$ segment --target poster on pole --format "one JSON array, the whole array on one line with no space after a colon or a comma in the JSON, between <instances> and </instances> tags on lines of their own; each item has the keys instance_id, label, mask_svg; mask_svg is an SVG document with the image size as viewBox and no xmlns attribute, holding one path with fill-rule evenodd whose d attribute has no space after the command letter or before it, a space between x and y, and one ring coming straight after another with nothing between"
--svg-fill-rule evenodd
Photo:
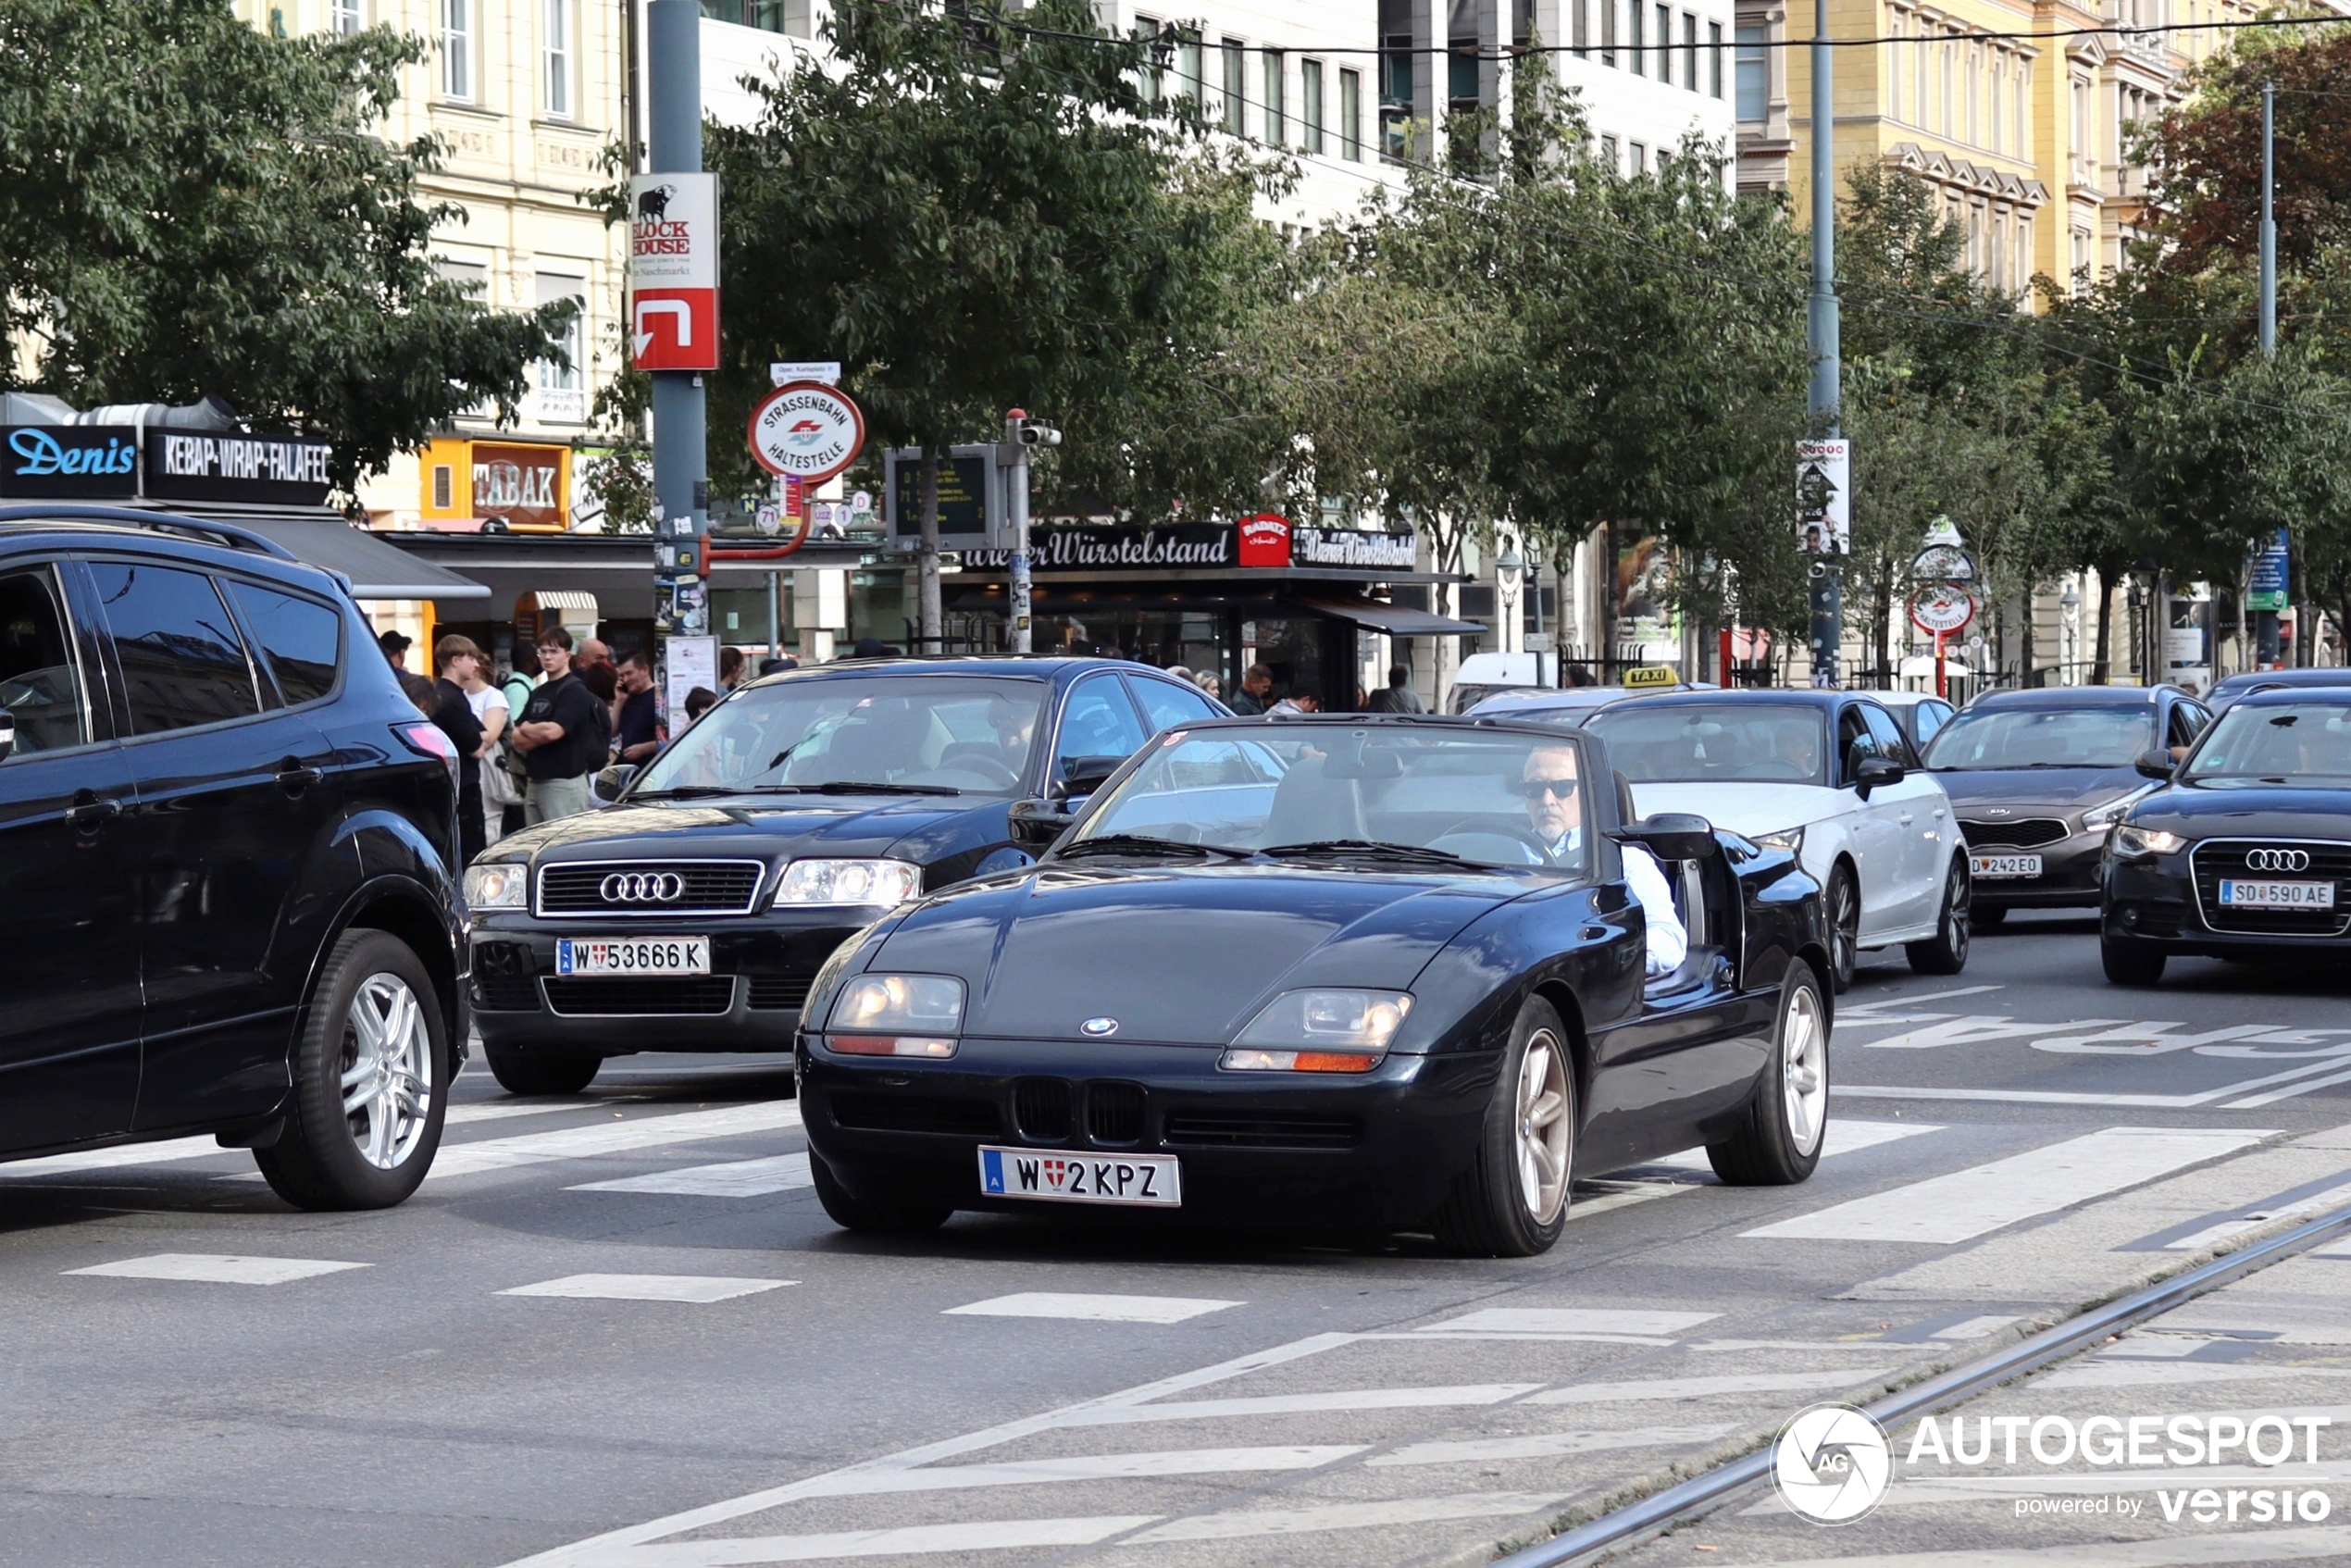
<instances>
[{"instance_id":1,"label":"poster on pole","mask_svg":"<svg viewBox=\"0 0 2351 1568\"><path fill-rule=\"evenodd\" d=\"M667 371L711 371L719 367L717 175L708 173L665 172L633 175L631 180L628 280L630 292L631 356L637 369Z\"/></svg>"},{"instance_id":2,"label":"poster on pole","mask_svg":"<svg viewBox=\"0 0 2351 1568\"><path fill-rule=\"evenodd\" d=\"M1797 442L1797 488L1798 536L1801 553L1813 555L1844 555L1850 552L1850 441L1839 439Z\"/></svg>"},{"instance_id":3,"label":"poster on pole","mask_svg":"<svg viewBox=\"0 0 2351 1568\"><path fill-rule=\"evenodd\" d=\"M2248 558L2245 608L2256 612L2279 612L2288 607L2290 590L2290 548L2286 530L2281 528L2261 550Z\"/></svg>"},{"instance_id":4,"label":"poster on pole","mask_svg":"<svg viewBox=\"0 0 2351 1568\"><path fill-rule=\"evenodd\" d=\"M673 735L684 728L686 698L697 686L717 692L717 639L710 636L673 636L665 641L665 702Z\"/></svg>"}]
</instances>

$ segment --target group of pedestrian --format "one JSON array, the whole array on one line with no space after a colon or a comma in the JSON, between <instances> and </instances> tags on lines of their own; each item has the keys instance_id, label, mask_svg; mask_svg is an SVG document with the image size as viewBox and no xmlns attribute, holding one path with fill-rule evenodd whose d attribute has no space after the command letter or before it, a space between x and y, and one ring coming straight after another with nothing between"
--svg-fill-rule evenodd
<instances>
[{"instance_id":1,"label":"group of pedestrian","mask_svg":"<svg viewBox=\"0 0 2351 1568\"><path fill-rule=\"evenodd\" d=\"M1320 698L1310 691L1294 691L1277 698L1274 694L1275 679L1273 670L1263 663L1252 663L1244 671L1238 690L1228 696L1222 694L1221 683L1213 674L1171 666L1167 673L1195 684L1211 695L1219 697L1235 715L1246 716L1317 713L1324 712ZM1428 711L1412 687L1410 667L1397 665L1388 670L1388 685L1366 697L1359 691L1357 708L1373 713L1421 714Z\"/></svg>"}]
</instances>

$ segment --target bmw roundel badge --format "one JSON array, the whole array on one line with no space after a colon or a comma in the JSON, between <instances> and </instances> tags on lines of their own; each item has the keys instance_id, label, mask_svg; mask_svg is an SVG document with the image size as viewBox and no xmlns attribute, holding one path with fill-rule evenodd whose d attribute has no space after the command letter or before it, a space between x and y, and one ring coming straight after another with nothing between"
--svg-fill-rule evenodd
<instances>
[{"instance_id":1,"label":"bmw roundel badge","mask_svg":"<svg viewBox=\"0 0 2351 1568\"><path fill-rule=\"evenodd\" d=\"M1103 1038L1114 1034L1120 1026L1117 1018L1107 1016L1097 1016L1083 1021L1080 1026L1080 1032L1090 1038Z\"/></svg>"}]
</instances>

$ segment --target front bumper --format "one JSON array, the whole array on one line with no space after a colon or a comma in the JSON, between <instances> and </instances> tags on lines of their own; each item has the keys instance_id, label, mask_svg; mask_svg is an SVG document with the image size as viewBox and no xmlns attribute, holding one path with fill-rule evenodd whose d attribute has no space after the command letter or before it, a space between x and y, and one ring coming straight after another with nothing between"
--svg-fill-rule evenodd
<instances>
[{"instance_id":1,"label":"front bumper","mask_svg":"<svg viewBox=\"0 0 2351 1568\"><path fill-rule=\"evenodd\" d=\"M2074 834L2050 844L2020 850L1999 845L1971 846L1971 855L2028 853L2042 856L2043 874L2027 877L1974 877L1971 886L1971 901L1975 907L2034 908L2096 908L2100 902L2100 867L2109 829L2101 828Z\"/></svg>"},{"instance_id":2,"label":"front bumper","mask_svg":"<svg viewBox=\"0 0 2351 1568\"><path fill-rule=\"evenodd\" d=\"M790 1052L808 988L824 962L864 926L846 922L840 909L806 913L690 920L548 921L518 912L477 913L470 935L470 1012L486 1046L616 1055L642 1052ZM712 943L712 976L688 978L562 977L554 973L557 939L708 935Z\"/></svg>"},{"instance_id":3,"label":"front bumper","mask_svg":"<svg viewBox=\"0 0 2351 1568\"><path fill-rule=\"evenodd\" d=\"M2249 913L2219 914L2200 893L2191 862L2193 847L2174 853L2126 860L2109 859L2102 865L2101 932L2107 938L2146 943L2170 952L2242 959L2315 952L2340 957L2351 953L2351 934L2320 929L2258 928L2265 916Z\"/></svg>"},{"instance_id":4,"label":"front bumper","mask_svg":"<svg viewBox=\"0 0 2351 1568\"><path fill-rule=\"evenodd\" d=\"M979 1189L976 1151L982 1144L1112 1154L1172 1154L1180 1158L1184 1200L1181 1210L1120 1208L1119 1214L1235 1226L1371 1230L1405 1228L1425 1222L1447 1198L1473 1155L1495 1082L1498 1055L1393 1056L1362 1076L1222 1072L1218 1048L1132 1045L1109 1052L1099 1043L964 1039L952 1061L840 1057L803 1035L798 1054L799 1092L811 1150L857 1196L1027 1213L1072 1210L1073 1204L986 1196Z\"/></svg>"}]
</instances>

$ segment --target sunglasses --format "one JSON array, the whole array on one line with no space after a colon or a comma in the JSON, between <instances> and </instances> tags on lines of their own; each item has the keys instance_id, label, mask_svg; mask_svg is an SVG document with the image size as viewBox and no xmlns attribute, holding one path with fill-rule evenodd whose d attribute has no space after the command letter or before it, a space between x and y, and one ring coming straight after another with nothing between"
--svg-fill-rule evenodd
<instances>
[{"instance_id":1,"label":"sunglasses","mask_svg":"<svg viewBox=\"0 0 2351 1568\"><path fill-rule=\"evenodd\" d=\"M1563 801L1574 797L1578 789L1577 780L1572 778L1543 778L1521 780L1511 786L1514 792L1531 801L1542 798L1546 794L1553 795Z\"/></svg>"}]
</instances>

